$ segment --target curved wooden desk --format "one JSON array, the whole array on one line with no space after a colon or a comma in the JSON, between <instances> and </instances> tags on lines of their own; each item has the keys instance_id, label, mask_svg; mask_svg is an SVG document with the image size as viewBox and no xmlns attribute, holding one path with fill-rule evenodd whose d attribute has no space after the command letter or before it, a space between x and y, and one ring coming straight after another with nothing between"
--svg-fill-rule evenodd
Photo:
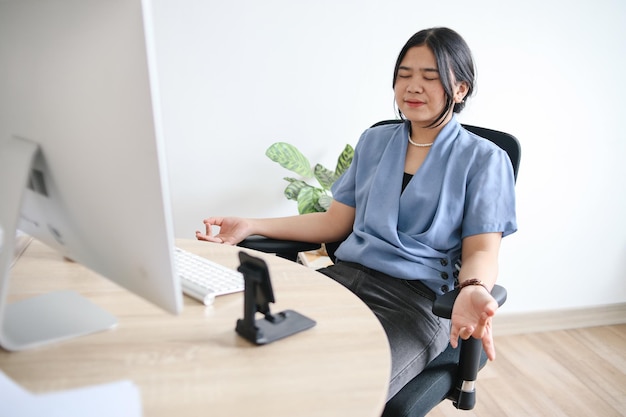
<instances>
[{"instance_id":1,"label":"curved wooden desk","mask_svg":"<svg viewBox=\"0 0 626 417\"><path fill-rule=\"evenodd\" d=\"M348 290L317 272L274 256L254 253L268 262L277 301L271 311L295 310L315 320L315 328L258 348L237 335L234 330L237 319L243 316L243 293L218 297L213 306L207 307L185 296L184 312L179 316L170 315L79 265L64 261L57 253L35 240L12 269L11 299L15 300L57 289L74 289L118 317L119 323L116 329L33 350L11 353L0 350L0 367L8 376L28 390L38 393L60 390L126 379L134 380L141 392L144 416L276 416L380 416L386 397L390 366L390 354L384 331L371 311ZM176 245L234 268L238 266L238 248L179 239Z\"/></svg>"}]
</instances>

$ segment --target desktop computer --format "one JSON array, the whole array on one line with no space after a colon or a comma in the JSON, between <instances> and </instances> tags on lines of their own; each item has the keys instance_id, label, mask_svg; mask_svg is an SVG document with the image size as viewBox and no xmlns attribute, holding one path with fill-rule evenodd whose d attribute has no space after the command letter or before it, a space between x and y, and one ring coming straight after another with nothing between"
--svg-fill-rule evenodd
<instances>
[{"instance_id":1,"label":"desktop computer","mask_svg":"<svg viewBox=\"0 0 626 417\"><path fill-rule=\"evenodd\" d=\"M53 293L9 303L10 268L16 231L20 230L56 249L64 256L80 263L175 315L182 310L181 286L174 273L174 238L160 114L150 7L150 0L0 0L0 346L7 350L21 350L113 327L117 319L72 290Z\"/></svg>"}]
</instances>

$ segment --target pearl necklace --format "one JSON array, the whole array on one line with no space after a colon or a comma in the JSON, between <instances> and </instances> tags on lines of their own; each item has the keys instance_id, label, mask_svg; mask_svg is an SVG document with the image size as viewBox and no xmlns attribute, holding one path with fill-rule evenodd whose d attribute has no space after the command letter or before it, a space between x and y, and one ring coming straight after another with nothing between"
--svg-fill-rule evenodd
<instances>
[{"instance_id":1,"label":"pearl necklace","mask_svg":"<svg viewBox=\"0 0 626 417\"><path fill-rule=\"evenodd\" d=\"M420 143L417 143L413 141L412 140L409 132L408 139L409 143L414 146L423 148L432 146L435 143L433 142L424 144Z\"/></svg>"}]
</instances>

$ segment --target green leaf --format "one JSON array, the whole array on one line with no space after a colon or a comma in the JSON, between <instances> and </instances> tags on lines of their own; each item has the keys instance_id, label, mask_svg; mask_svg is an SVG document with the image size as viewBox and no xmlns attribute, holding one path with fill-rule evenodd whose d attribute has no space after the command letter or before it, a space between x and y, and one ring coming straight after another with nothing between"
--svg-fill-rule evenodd
<instances>
[{"instance_id":1,"label":"green leaf","mask_svg":"<svg viewBox=\"0 0 626 417\"><path fill-rule=\"evenodd\" d=\"M319 198L318 202L319 206L323 208L322 212L323 211L327 211L331 204L333 200L332 196L326 195L321 195Z\"/></svg>"},{"instance_id":2,"label":"green leaf","mask_svg":"<svg viewBox=\"0 0 626 417\"><path fill-rule=\"evenodd\" d=\"M338 178L334 172L326 168L320 164L316 164L314 168L314 176L320 184L324 190L330 190L331 186L336 180Z\"/></svg>"},{"instance_id":3,"label":"green leaf","mask_svg":"<svg viewBox=\"0 0 626 417\"><path fill-rule=\"evenodd\" d=\"M324 211L324 210L318 203L319 197L323 195L323 191L319 189L312 187L307 188L303 188L300 192L298 196L298 208L299 214L303 214Z\"/></svg>"},{"instance_id":4,"label":"green leaf","mask_svg":"<svg viewBox=\"0 0 626 417\"><path fill-rule=\"evenodd\" d=\"M338 159L335 171L336 177L337 178L346 171L352 162L354 155L354 149L350 144L346 144L344 149L338 158Z\"/></svg>"},{"instance_id":5,"label":"green leaf","mask_svg":"<svg viewBox=\"0 0 626 417\"><path fill-rule=\"evenodd\" d=\"M284 190L284 194L287 199L297 201L299 194L302 189L308 187L312 187L304 181L293 178L285 177L284 179L290 183Z\"/></svg>"},{"instance_id":6,"label":"green leaf","mask_svg":"<svg viewBox=\"0 0 626 417\"><path fill-rule=\"evenodd\" d=\"M281 166L306 178L312 178L313 174L309 160L294 146L284 142L276 142L269 147L266 151L266 156L270 158L271 160L280 164Z\"/></svg>"},{"instance_id":7,"label":"green leaf","mask_svg":"<svg viewBox=\"0 0 626 417\"><path fill-rule=\"evenodd\" d=\"M347 144L340 155L334 172L317 163L312 170L309 160L293 145L283 142L276 142L267 149L266 154L271 160L278 163L285 168L300 175L304 179L299 179L288 177L283 178L289 183L283 192L287 199L297 201L299 214L327 211L333 199L329 192L333 184L352 162L354 154L354 150L351 145ZM314 187L305 181L314 177L322 188Z\"/></svg>"}]
</instances>

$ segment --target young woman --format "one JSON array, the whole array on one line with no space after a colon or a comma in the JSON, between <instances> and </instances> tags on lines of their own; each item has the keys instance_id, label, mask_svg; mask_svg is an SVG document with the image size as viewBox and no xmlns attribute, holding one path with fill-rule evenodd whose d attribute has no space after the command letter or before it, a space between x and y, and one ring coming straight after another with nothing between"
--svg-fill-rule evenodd
<instances>
[{"instance_id":1,"label":"young woman","mask_svg":"<svg viewBox=\"0 0 626 417\"><path fill-rule=\"evenodd\" d=\"M347 237L336 252L338 262L320 271L346 286L364 301L381 321L389 340L392 354L392 372L389 391L389 399L415 376L450 343L456 347L459 338L466 339L472 336L481 339L488 357L493 360L495 352L491 330L491 319L499 306L489 293L496 281L498 255L501 238L516 231L514 184L513 172L506 153L490 142L466 131L455 118L473 91L475 72L471 53L465 41L455 32L447 28L433 28L420 31L410 38L399 54L394 70L393 85L397 107L404 123L366 129L357 144L353 161L349 169L333 186L334 201L327 212L268 219L249 219L230 217L212 217L204 220L205 231L196 233L197 239L234 245L253 234L274 238L318 242L333 242ZM461 289L454 306L451 322L434 316L430 310L435 296L456 287ZM219 232L213 235L211 226L220 226Z\"/></svg>"}]
</instances>

